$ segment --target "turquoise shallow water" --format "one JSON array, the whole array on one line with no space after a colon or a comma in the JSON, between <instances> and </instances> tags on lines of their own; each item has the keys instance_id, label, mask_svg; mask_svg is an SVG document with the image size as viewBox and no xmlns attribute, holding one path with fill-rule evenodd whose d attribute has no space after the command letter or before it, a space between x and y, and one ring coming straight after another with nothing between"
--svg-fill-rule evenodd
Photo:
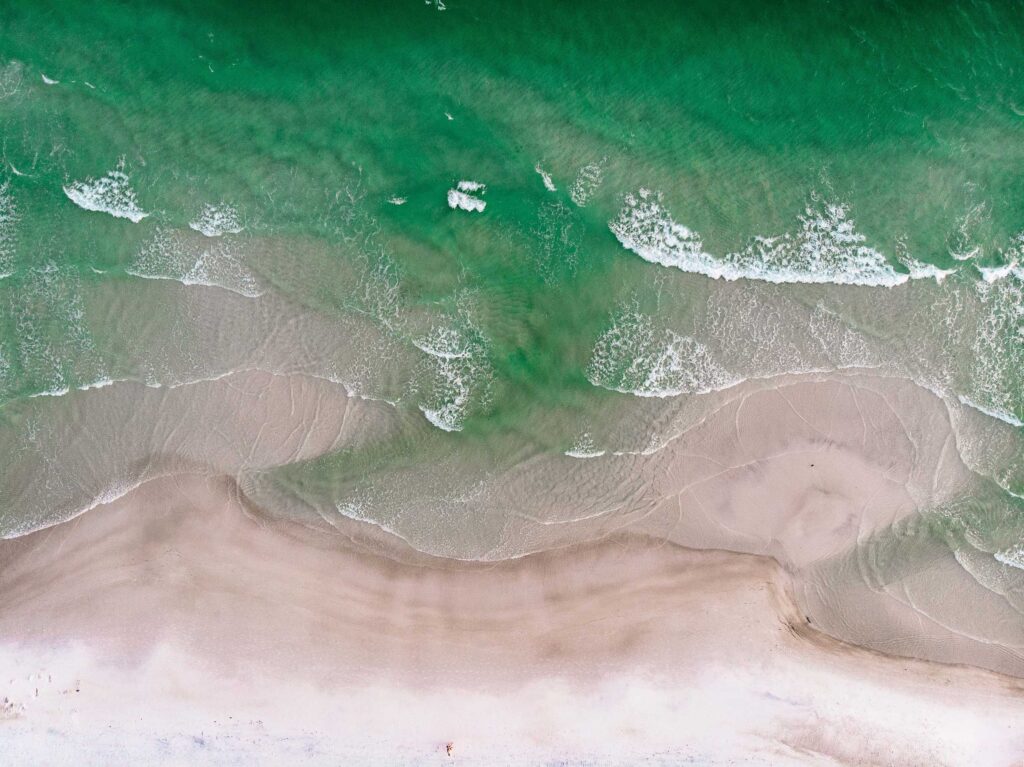
<instances>
[{"instance_id":1,"label":"turquoise shallow water","mask_svg":"<svg viewBox=\"0 0 1024 767\"><path fill-rule=\"evenodd\" d=\"M252 367L326 377L363 396L392 402L405 420L399 437L274 470L264 478L280 493L325 513L372 494L385 517L410 499L383 489L416 482L431 465L453 467L458 481L422 490L425 498L469 492L485 477L543 456L613 451L658 428L650 406L786 372L864 367L915 380L950 400L991 414L1002 444L1017 439L1024 412L1024 184L1022 16L1012 3L780 3L499 4L454 1L443 4L257 3L242 14L228 4L159 3L145 8L100 1L71 13L60 3L21 4L0 10L0 401L4 444L12 455L47 461L48 442L32 437L74 412L77 389L128 380L164 387ZM973 446L974 463L1014 510L1024 489L1019 451ZM5 477L7 530L38 523L13 468Z\"/></svg>"}]
</instances>

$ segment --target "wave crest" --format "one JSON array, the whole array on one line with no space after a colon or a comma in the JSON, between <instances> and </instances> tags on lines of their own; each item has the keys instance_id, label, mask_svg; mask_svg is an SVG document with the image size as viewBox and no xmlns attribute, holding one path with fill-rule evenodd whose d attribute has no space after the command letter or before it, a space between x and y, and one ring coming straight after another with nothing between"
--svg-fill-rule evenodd
<instances>
[{"instance_id":1,"label":"wave crest","mask_svg":"<svg viewBox=\"0 0 1024 767\"><path fill-rule=\"evenodd\" d=\"M129 220L134 223L138 223L150 214L140 209L135 192L131 186L128 175L124 171L123 159L114 170L99 178L89 178L83 181L75 181L62 188L66 196L79 207L88 211L107 213L112 216Z\"/></svg>"},{"instance_id":2,"label":"wave crest","mask_svg":"<svg viewBox=\"0 0 1024 767\"><path fill-rule=\"evenodd\" d=\"M776 236L755 236L743 250L718 258L705 251L700 235L673 219L664 206L662 194L641 188L636 194L627 195L619 216L608 225L623 246L648 261L716 279L734 280L749 279L775 283L833 284L892 287L906 282L910 276L896 271L881 252L865 244L867 238L857 231L846 205L835 202L820 204L814 199L798 218L799 226L795 231Z\"/></svg>"}]
</instances>

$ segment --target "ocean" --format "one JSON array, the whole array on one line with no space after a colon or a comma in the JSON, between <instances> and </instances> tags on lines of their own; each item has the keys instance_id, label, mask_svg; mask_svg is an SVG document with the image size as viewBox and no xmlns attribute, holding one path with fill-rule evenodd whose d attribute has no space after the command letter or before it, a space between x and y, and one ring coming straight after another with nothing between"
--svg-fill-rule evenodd
<instances>
[{"instance_id":1,"label":"ocean","mask_svg":"<svg viewBox=\"0 0 1024 767\"><path fill-rule=\"evenodd\" d=\"M1024 575L1024 80L1024 19L1015 3L785 2L494 3L469 0L382 3L160 2L141 6L100 0L81 6L44 2L9 4L0 12L0 441L0 532L9 537L62 521L166 473L227 471L176 427L205 429L187 388L252 370L315 377L386 413L389 425L364 441L312 457L238 460L228 472L266 513L327 522L343 517L376 524L429 553L474 560L520 555L547 546L544 536L510 534L512 520L539 519L554 501L574 506L580 519L648 507L650 498L610 477L602 460L656 455L718 395L746 383L794 374L830 377L853 371L913 382L942 399L956 428L956 448L979 484L971 503L921 510L945 523L921 527L957 551L983 552L1014 579Z\"/></svg>"}]
</instances>

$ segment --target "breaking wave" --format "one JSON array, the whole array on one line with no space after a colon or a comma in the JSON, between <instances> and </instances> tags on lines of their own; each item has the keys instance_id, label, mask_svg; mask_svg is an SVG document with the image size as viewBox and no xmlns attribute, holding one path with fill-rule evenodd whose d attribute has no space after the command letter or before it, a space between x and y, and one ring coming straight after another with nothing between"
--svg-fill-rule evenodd
<instances>
[{"instance_id":1,"label":"breaking wave","mask_svg":"<svg viewBox=\"0 0 1024 767\"><path fill-rule=\"evenodd\" d=\"M62 188L69 199L81 208L88 211L101 212L137 223L150 214L140 209L134 189L131 187L128 175L124 171L123 160L117 168L97 179L89 178L83 181L75 181Z\"/></svg>"},{"instance_id":2,"label":"breaking wave","mask_svg":"<svg viewBox=\"0 0 1024 767\"><path fill-rule=\"evenodd\" d=\"M635 194L627 195L619 216L608 225L622 245L648 261L713 278L726 280L751 279L774 283L796 283L853 285L890 287L906 282L911 276L896 271L881 252L865 244L867 238L857 231L846 206L840 203L812 201L798 218L799 227L794 231L775 236L755 236L743 249L720 258L708 253L699 234L674 220L664 206L661 194L641 189ZM921 269L922 276L939 277L934 274Z\"/></svg>"}]
</instances>

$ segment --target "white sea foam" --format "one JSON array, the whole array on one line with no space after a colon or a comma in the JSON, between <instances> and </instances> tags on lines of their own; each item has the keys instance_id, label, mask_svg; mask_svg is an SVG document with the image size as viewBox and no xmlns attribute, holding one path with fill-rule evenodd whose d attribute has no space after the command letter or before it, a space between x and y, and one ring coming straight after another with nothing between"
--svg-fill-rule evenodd
<instances>
[{"instance_id":1,"label":"white sea foam","mask_svg":"<svg viewBox=\"0 0 1024 767\"><path fill-rule=\"evenodd\" d=\"M141 479L133 482L116 482L107 489L99 493L79 508L65 511L59 518L59 523L67 522L100 506L112 503L116 501L141 486L145 480ZM15 539L52 526L52 521L31 525L25 525L6 532L0 538L7 539Z\"/></svg>"},{"instance_id":2,"label":"white sea foam","mask_svg":"<svg viewBox=\"0 0 1024 767\"><path fill-rule=\"evenodd\" d=\"M114 384L116 380L106 377L102 377L90 383L77 387L78 390L82 391L86 391L105 388Z\"/></svg>"},{"instance_id":3,"label":"white sea foam","mask_svg":"<svg viewBox=\"0 0 1024 767\"><path fill-rule=\"evenodd\" d=\"M627 195L618 218L609 224L610 229L624 247L650 262L698 273L714 278L726 276L727 268L704 250L703 242L699 235L671 218L663 207L661 195L642 188L635 194Z\"/></svg>"},{"instance_id":4,"label":"white sea foam","mask_svg":"<svg viewBox=\"0 0 1024 767\"><path fill-rule=\"evenodd\" d=\"M87 211L102 212L137 223L150 214L139 207L134 189L130 185L128 176L124 171L123 160L117 167L98 179L89 178L84 181L75 181L63 187L66 196L79 207Z\"/></svg>"},{"instance_id":5,"label":"white sea foam","mask_svg":"<svg viewBox=\"0 0 1024 767\"><path fill-rule=\"evenodd\" d=\"M349 501L336 504L335 507L339 514L345 517L368 524L372 525L411 544L411 542L400 532L397 529L367 515L365 511L365 504L357 501Z\"/></svg>"},{"instance_id":6,"label":"white sea foam","mask_svg":"<svg viewBox=\"0 0 1024 767\"><path fill-rule=\"evenodd\" d=\"M651 318L638 312L628 311L615 317L612 326L596 341L586 373L588 379L593 385L642 397L668 397L719 390L734 384L737 379L723 368L713 357L705 345L695 339L655 326Z\"/></svg>"},{"instance_id":7,"label":"white sea foam","mask_svg":"<svg viewBox=\"0 0 1024 767\"><path fill-rule=\"evenodd\" d=\"M538 163L535 167L535 172L539 174L546 189L552 192L557 191L557 188L554 183L550 174L545 171Z\"/></svg>"},{"instance_id":8,"label":"white sea foam","mask_svg":"<svg viewBox=\"0 0 1024 767\"><path fill-rule=\"evenodd\" d=\"M419 407L427 420L436 427L447 432L454 432L461 431L471 391L468 383L454 367L448 364L443 364L438 366L440 375L444 377L446 386L451 395L442 398L441 404L435 407L422 404Z\"/></svg>"},{"instance_id":9,"label":"white sea foam","mask_svg":"<svg viewBox=\"0 0 1024 767\"><path fill-rule=\"evenodd\" d=\"M244 264L240 253L234 245L217 240L203 239L181 232L159 229L152 240L141 248L138 254L126 270L129 274L146 279L166 279L180 282L185 285L197 285L222 288L250 298L259 297L263 292L257 280Z\"/></svg>"},{"instance_id":10,"label":"white sea foam","mask_svg":"<svg viewBox=\"0 0 1024 767\"><path fill-rule=\"evenodd\" d=\"M975 231L989 216L989 207L984 203L979 203L974 205L958 220L957 229L948 245L948 251L951 257L959 261L965 261L977 258L982 252L981 246L977 244Z\"/></svg>"},{"instance_id":11,"label":"white sea foam","mask_svg":"<svg viewBox=\"0 0 1024 767\"><path fill-rule=\"evenodd\" d=\"M47 75L41 73L41 77L43 82L47 85L55 85L60 83L61 81L49 78Z\"/></svg>"},{"instance_id":12,"label":"white sea foam","mask_svg":"<svg viewBox=\"0 0 1024 767\"><path fill-rule=\"evenodd\" d=\"M86 391L104 388L113 385L116 381L107 377L102 377L92 382L75 387L76 391ZM29 395L30 398L41 397L58 397L66 395L71 392L71 388L65 386L38 392ZM128 379L119 379L123 381Z\"/></svg>"},{"instance_id":13,"label":"white sea foam","mask_svg":"<svg viewBox=\"0 0 1024 767\"><path fill-rule=\"evenodd\" d=\"M233 206L223 203L218 204L205 204L197 216L188 226L194 230L199 232L208 237L217 237L227 233L236 233L241 232L243 228L239 220L237 211Z\"/></svg>"},{"instance_id":14,"label":"white sea foam","mask_svg":"<svg viewBox=\"0 0 1024 767\"><path fill-rule=\"evenodd\" d=\"M909 277L895 271L881 252L864 244L867 238L858 232L846 206L838 203L826 203L819 205L809 204L798 218L800 226L796 232L770 238L758 238L743 251L726 256L736 273L772 282L826 283L891 287L906 282Z\"/></svg>"},{"instance_id":15,"label":"white sea foam","mask_svg":"<svg viewBox=\"0 0 1024 767\"><path fill-rule=\"evenodd\" d=\"M608 225L622 245L648 261L713 278L726 280L751 279L775 283L799 283L880 286L890 287L906 282L910 276L895 271L880 252L864 244L866 238L856 230L845 206L837 203L807 206L796 231L777 236L756 236L742 251L731 253L720 259L706 252L699 235L673 219L663 205L662 196L642 188L635 194L627 195L619 216Z\"/></svg>"},{"instance_id":16,"label":"white sea foam","mask_svg":"<svg viewBox=\"0 0 1024 767\"><path fill-rule=\"evenodd\" d=\"M577 206L583 207L587 204L602 182L604 161L589 164L580 168L570 190L570 197Z\"/></svg>"},{"instance_id":17,"label":"white sea foam","mask_svg":"<svg viewBox=\"0 0 1024 767\"><path fill-rule=\"evenodd\" d=\"M1024 231L1014 237L1007 248L1000 250L999 256L1005 265L999 267L991 268L977 267L985 282L990 283L1002 280L1010 277L1024 285Z\"/></svg>"},{"instance_id":18,"label":"white sea foam","mask_svg":"<svg viewBox=\"0 0 1024 767\"><path fill-rule=\"evenodd\" d=\"M942 284L948 277L959 271L955 268L949 269L942 269L936 266L918 260L908 255L905 255L899 258L900 262L908 269L910 280L925 279L934 279L938 284Z\"/></svg>"},{"instance_id":19,"label":"white sea foam","mask_svg":"<svg viewBox=\"0 0 1024 767\"><path fill-rule=\"evenodd\" d=\"M455 327L440 327L435 329L427 336L413 341L414 346L432 357L443 360L468 359L472 357L473 351L471 344Z\"/></svg>"},{"instance_id":20,"label":"white sea foam","mask_svg":"<svg viewBox=\"0 0 1024 767\"><path fill-rule=\"evenodd\" d=\"M471 193L482 193L486 191L486 185L480 182L468 180L460 180L457 185L457 189L462 192Z\"/></svg>"},{"instance_id":21,"label":"white sea foam","mask_svg":"<svg viewBox=\"0 0 1024 767\"><path fill-rule=\"evenodd\" d=\"M49 397L58 397L66 395L70 392L70 388L66 387L58 387L37 392L28 395L29 398Z\"/></svg>"},{"instance_id":22,"label":"white sea foam","mask_svg":"<svg viewBox=\"0 0 1024 767\"><path fill-rule=\"evenodd\" d=\"M465 410L469 396L469 389L458 376L450 376L448 381L457 393L454 397L446 400L441 406L434 408L420 404L420 409L428 421L436 427L448 432L454 432L461 431Z\"/></svg>"},{"instance_id":23,"label":"white sea foam","mask_svg":"<svg viewBox=\"0 0 1024 767\"><path fill-rule=\"evenodd\" d=\"M17 210L10 189L9 182L0 183L0 279L10 276L13 272L15 255L15 227L17 220Z\"/></svg>"},{"instance_id":24,"label":"white sea foam","mask_svg":"<svg viewBox=\"0 0 1024 767\"><path fill-rule=\"evenodd\" d=\"M979 304L980 315L973 318L969 328L974 336L971 349L973 353L966 358L972 362L971 383L967 393L969 399L963 403L1018 427L1024 425L1015 414L1020 412L1020 398L1022 374L1024 370L1024 276L1011 269L1004 277L993 281L978 281L973 285Z\"/></svg>"},{"instance_id":25,"label":"white sea foam","mask_svg":"<svg viewBox=\"0 0 1024 767\"><path fill-rule=\"evenodd\" d=\"M576 440L571 448L564 453L566 456L581 459L588 459L600 457L606 454L605 450L596 448L592 438L588 432L584 432Z\"/></svg>"},{"instance_id":26,"label":"white sea foam","mask_svg":"<svg viewBox=\"0 0 1024 767\"><path fill-rule=\"evenodd\" d=\"M450 208L455 209L459 209L470 212L483 212L486 206L485 201L464 192L459 189L450 189L447 194L447 201ZM460 187L464 182L460 182Z\"/></svg>"},{"instance_id":27,"label":"white sea foam","mask_svg":"<svg viewBox=\"0 0 1024 767\"><path fill-rule=\"evenodd\" d=\"M460 317L449 324L437 326L424 337L415 341L415 346L429 356L432 370L432 389L427 400L418 407L429 422L438 428L450 432L460 431L473 405L484 398L491 374L484 337L470 324Z\"/></svg>"},{"instance_id":28,"label":"white sea foam","mask_svg":"<svg viewBox=\"0 0 1024 767\"><path fill-rule=\"evenodd\" d=\"M404 205L408 200L404 197L397 196L393 196L389 198L388 197L387 202L393 205L398 206Z\"/></svg>"},{"instance_id":29,"label":"white sea foam","mask_svg":"<svg viewBox=\"0 0 1024 767\"><path fill-rule=\"evenodd\" d=\"M1015 261L998 267L989 267L975 266L985 282L990 284L1003 279L1015 273L1018 269L1018 265Z\"/></svg>"},{"instance_id":30,"label":"white sea foam","mask_svg":"<svg viewBox=\"0 0 1024 767\"><path fill-rule=\"evenodd\" d=\"M951 257L958 261L968 261L979 256L982 252L981 246L974 246L963 250L950 248L948 251Z\"/></svg>"},{"instance_id":31,"label":"white sea foam","mask_svg":"<svg viewBox=\"0 0 1024 767\"><path fill-rule=\"evenodd\" d=\"M1024 570L1024 545L1009 549L994 553L994 558L1003 564L1020 569Z\"/></svg>"}]
</instances>

